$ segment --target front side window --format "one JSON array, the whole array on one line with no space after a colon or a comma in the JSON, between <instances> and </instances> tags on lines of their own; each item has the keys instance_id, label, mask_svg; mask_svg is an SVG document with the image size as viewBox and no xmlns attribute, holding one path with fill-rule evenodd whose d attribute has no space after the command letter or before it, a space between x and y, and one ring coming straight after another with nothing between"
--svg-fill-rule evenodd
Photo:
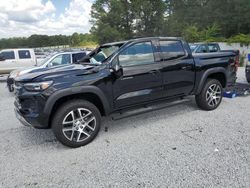
<instances>
[{"instance_id":1,"label":"front side window","mask_svg":"<svg viewBox=\"0 0 250 188\"><path fill-rule=\"evenodd\" d=\"M181 43L181 41L160 41L160 46L162 54L162 59L165 60L171 60L179 58L185 56L185 52Z\"/></svg>"},{"instance_id":2,"label":"front side window","mask_svg":"<svg viewBox=\"0 0 250 188\"><path fill-rule=\"evenodd\" d=\"M3 59L7 60L11 59L15 59L15 56L14 51L3 51L5 52L1 52L0 56L4 58Z\"/></svg>"},{"instance_id":3,"label":"front side window","mask_svg":"<svg viewBox=\"0 0 250 188\"><path fill-rule=\"evenodd\" d=\"M121 53L120 54L118 58L119 58L119 61L120 65L125 67L128 66L135 66L149 64L154 63L154 57L153 50L151 42L141 42L143 43L138 43L131 46L127 48Z\"/></svg>"},{"instance_id":4,"label":"front side window","mask_svg":"<svg viewBox=\"0 0 250 188\"><path fill-rule=\"evenodd\" d=\"M18 53L20 59L30 59L31 58L30 51L28 50L19 50Z\"/></svg>"},{"instance_id":5,"label":"front side window","mask_svg":"<svg viewBox=\"0 0 250 188\"><path fill-rule=\"evenodd\" d=\"M71 60L70 59L70 54L61 54L63 55L59 55L54 58L50 63L50 66L56 66L61 65L70 64Z\"/></svg>"}]
</instances>

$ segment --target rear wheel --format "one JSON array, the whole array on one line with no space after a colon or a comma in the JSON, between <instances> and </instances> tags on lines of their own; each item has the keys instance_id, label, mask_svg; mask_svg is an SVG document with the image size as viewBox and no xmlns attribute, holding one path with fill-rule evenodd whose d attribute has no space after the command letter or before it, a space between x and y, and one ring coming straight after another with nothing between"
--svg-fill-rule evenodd
<instances>
[{"instance_id":1,"label":"rear wheel","mask_svg":"<svg viewBox=\"0 0 250 188\"><path fill-rule=\"evenodd\" d=\"M61 106L55 114L52 123L52 129L56 138L63 144L67 146L75 148L83 146L91 142L97 135L100 129L101 120L101 116L99 111L96 106L91 103L87 101L81 100L73 100L75 101L70 101Z\"/></svg>"},{"instance_id":2,"label":"rear wheel","mask_svg":"<svg viewBox=\"0 0 250 188\"><path fill-rule=\"evenodd\" d=\"M202 90L200 94L196 95L196 102L198 106L199 107L204 110L208 110L208 111L216 109L220 104L222 100L223 89L221 84L218 80L214 79L208 79L204 85Z\"/></svg>"},{"instance_id":3,"label":"rear wheel","mask_svg":"<svg viewBox=\"0 0 250 188\"><path fill-rule=\"evenodd\" d=\"M247 82L250 83L250 78L247 78Z\"/></svg>"}]
</instances>

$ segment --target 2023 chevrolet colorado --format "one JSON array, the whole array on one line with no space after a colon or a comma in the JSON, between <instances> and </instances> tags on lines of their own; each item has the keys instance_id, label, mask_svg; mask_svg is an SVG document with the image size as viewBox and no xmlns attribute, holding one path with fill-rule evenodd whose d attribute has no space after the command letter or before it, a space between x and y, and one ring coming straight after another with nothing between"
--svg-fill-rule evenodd
<instances>
[{"instance_id":1,"label":"2023 chevrolet colorado","mask_svg":"<svg viewBox=\"0 0 250 188\"><path fill-rule=\"evenodd\" d=\"M41 71L34 72L17 77L15 83L15 109L17 117L24 125L32 126L36 128L52 128L55 135L58 140L65 145L72 147L79 147L87 144L95 138L100 128L101 120L101 116L106 116L121 110L128 109L165 99L175 99L189 95L195 95L197 104L201 109L208 110L214 110L221 104L223 89L230 83L234 82L237 68L237 55L233 52L193 55L187 43L177 38L153 37L155 38L143 38L120 42L105 44L93 51L83 59L81 63L51 68Z\"/></svg>"}]
</instances>

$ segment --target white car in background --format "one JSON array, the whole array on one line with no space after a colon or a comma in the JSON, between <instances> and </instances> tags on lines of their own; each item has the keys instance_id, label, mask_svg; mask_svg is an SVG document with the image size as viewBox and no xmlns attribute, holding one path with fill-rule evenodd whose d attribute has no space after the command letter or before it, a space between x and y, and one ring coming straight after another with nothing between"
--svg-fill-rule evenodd
<instances>
[{"instance_id":1,"label":"white car in background","mask_svg":"<svg viewBox=\"0 0 250 188\"><path fill-rule=\"evenodd\" d=\"M36 57L33 49L26 49L22 48L24 49L5 49L0 51L0 74L7 74L16 69L28 67L36 65L37 61L36 62Z\"/></svg>"},{"instance_id":2,"label":"white car in background","mask_svg":"<svg viewBox=\"0 0 250 188\"><path fill-rule=\"evenodd\" d=\"M75 63L79 62L82 58L86 56L88 54L84 51L76 51L72 52L64 52L53 54L49 56L43 60L35 66L23 69L18 69L11 72L7 79L7 86L10 92L11 92L15 89L13 87L14 83L14 79L18 76L25 74L30 73L39 69L47 68L52 67L63 65L72 64L70 63Z\"/></svg>"}]
</instances>

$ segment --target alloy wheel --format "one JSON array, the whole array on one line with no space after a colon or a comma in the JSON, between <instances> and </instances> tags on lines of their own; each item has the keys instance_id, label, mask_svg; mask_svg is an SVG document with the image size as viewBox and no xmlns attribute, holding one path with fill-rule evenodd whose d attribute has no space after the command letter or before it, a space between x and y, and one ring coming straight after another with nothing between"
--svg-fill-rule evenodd
<instances>
[{"instance_id":1,"label":"alloy wheel","mask_svg":"<svg viewBox=\"0 0 250 188\"><path fill-rule=\"evenodd\" d=\"M64 135L68 140L77 142L81 142L89 138L95 130L96 126L96 118L91 111L85 108L77 108L77 109L70 111L65 117L62 123L63 127L62 130Z\"/></svg>"},{"instance_id":2,"label":"alloy wheel","mask_svg":"<svg viewBox=\"0 0 250 188\"><path fill-rule=\"evenodd\" d=\"M222 91L219 85L215 84L212 84L208 89L206 93L206 99L207 103L210 107L214 107L218 105L220 103L222 96Z\"/></svg>"}]
</instances>

